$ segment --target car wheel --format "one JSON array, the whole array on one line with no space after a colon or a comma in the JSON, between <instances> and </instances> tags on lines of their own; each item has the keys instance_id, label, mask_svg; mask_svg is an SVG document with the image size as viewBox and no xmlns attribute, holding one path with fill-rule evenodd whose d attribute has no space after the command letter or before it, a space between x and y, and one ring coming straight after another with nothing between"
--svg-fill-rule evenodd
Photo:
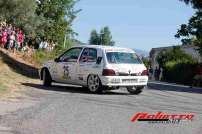
<instances>
[{"instance_id":1,"label":"car wheel","mask_svg":"<svg viewBox=\"0 0 202 134\"><path fill-rule=\"evenodd\" d=\"M101 93L102 91L102 85L100 80L98 76L96 75L89 75L87 82L87 84L88 88L91 93Z\"/></svg>"},{"instance_id":2,"label":"car wheel","mask_svg":"<svg viewBox=\"0 0 202 134\"><path fill-rule=\"evenodd\" d=\"M143 88L144 88L144 86L138 87L134 86L132 87L127 87L128 92L132 94L136 94L136 95L141 93Z\"/></svg>"},{"instance_id":3,"label":"car wheel","mask_svg":"<svg viewBox=\"0 0 202 134\"><path fill-rule=\"evenodd\" d=\"M51 86L52 81L49 71L47 69L43 69L43 73L42 71L43 75L43 85L49 87L47 86Z\"/></svg>"}]
</instances>

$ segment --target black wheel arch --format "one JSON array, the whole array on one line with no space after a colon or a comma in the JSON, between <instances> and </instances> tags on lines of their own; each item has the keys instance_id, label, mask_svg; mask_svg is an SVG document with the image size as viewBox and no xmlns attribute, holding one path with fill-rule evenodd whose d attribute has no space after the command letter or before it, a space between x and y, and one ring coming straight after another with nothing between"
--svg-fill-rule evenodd
<instances>
[{"instance_id":1,"label":"black wheel arch","mask_svg":"<svg viewBox=\"0 0 202 134\"><path fill-rule=\"evenodd\" d=\"M87 83L90 75L94 75L98 76L99 79L101 84L102 84L102 82L99 76L100 75L94 74L88 74L86 81L87 86L88 84Z\"/></svg>"},{"instance_id":2,"label":"black wheel arch","mask_svg":"<svg viewBox=\"0 0 202 134\"><path fill-rule=\"evenodd\" d=\"M45 70L50 74L51 80L52 78L48 68L47 67L43 67L40 72L40 80L43 80L43 71Z\"/></svg>"}]
</instances>

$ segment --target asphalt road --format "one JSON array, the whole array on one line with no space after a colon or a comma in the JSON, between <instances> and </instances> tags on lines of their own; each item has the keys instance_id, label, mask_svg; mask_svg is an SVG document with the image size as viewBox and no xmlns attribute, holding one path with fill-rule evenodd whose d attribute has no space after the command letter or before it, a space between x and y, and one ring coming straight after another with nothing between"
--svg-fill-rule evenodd
<instances>
[{"instance_id":1,"label":"asphalt road","mask_svg":"<svg viewBox=\"0 0 202 134\"><path fill-rule=\"evenodd\" d=\"M40 85L28 83L22 83L27 89L25 97L19 98L20 101L15 105L19 107L17 111L7 111L2 115L0 117L0 134L202 134L202 93L198 92L193 92L179 91L174 89L171 91L163 88L160 90L146 88L142 94L138 95L130 95L127 91L123 89L115 91L111 91L100 95L91 94L80 88L70 87L62 85L56 85L50 88L45 88ZM151 115L159 111L164 112L169 114L194 113L195 116L193 121L183 121L178 124L152 124L145 122L140 122L132 123L130 120L135 113L142 112L149 112ZM1 108L5 108L2 104ZM10 107L14 107L12 104ZM27 106L23 105L30 104Z\"/></svg>"}]
</instances>

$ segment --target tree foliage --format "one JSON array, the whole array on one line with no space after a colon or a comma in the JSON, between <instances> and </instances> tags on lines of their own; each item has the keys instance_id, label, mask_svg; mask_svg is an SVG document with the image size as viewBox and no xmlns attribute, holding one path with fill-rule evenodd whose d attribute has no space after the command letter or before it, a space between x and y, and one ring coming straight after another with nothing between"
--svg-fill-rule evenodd
<instances>
[{"instance_id":1,"label":"tree foliage","mask_svg":"<svg viewBox=\"0 0 202 134\"><path fill-rule=\"evenodd\" d=\"M151 64L150 60L146 57L142 57L142 60L144 64L148 69Z\"/></svg>"},{"instance_id":2,"label":"tree foliage","mask_svg":"<svg viewBox=\"0 0 202 134\"><path fill-rule=\"evenodd\" d=\"M71 28L71 24L74 19L75 19L76 15L80 10L74 10L74 6L76 2L77 1L71 0L38 0L37 6L36 13L38 16L42 16L47 20L46 24L44 28L44 35L49 38L51 38L55 40L63 40L65 34L72 34L74 33L72 29Z\"/></svg>"},{"instance_id":3,"label":"tree foliage","mask_svg":"<svg viewBox=\"0 0 202 134\"><path fill-rule=\"evenodd\" d=\"M71 28L72 21L75 19L76 15L80 10L74 10L74 6L76 2L75 0L0 0L0 13L1 19L5 19L7 22L12 24L23 29L26 33L32 36L36 37L36 36L49 38L50 39L57 40L60 44L63 40L65 35L69 35L74 33L72 29Z\"/></svg>"},{"instance_id":4,"label":"tree foliage","mask_svg":"<svg viewBox=\"0 0 202 134\"><path fill-rule=\"evenodd\" d=\"M102 45L111 46L115 45L115 43L112 39L111 31L110 31L109 27L105 27L101 29L100 33L96 33L98 32L96 30L92 30L90 35L89 44L98 45Z\"/></svg>"},{"instance_id":5,"label":"tree foliage","mask_svg":"<svg viewBox=\"0 0 202 134\"><path fill-rule=\"evenodd\" d=\"M102 29L101 30L100 35L101 33L100 37L101 35L101 44L109 46L113 46L115 43L112 39L111 31L110 31L109 27L105 27Z\"/></svg>"},{"instance_id":6,"label":"tree foliage","mask_svg":"<svg viewBox=\"0 0 202 134\"><path fill-rule=\"evenodd\" d=\"M99 35L96 30L92 30L90 36L89 44L90 42L90 44L99 45L100 43L100 39Z\"/></svg>"},{"instance_id":7,"label":"tree foliage","mask_svg":"<svg viewBox=\"0 0 202 134\"><path fill-rule=\"evenodd\" d=\"M192 81L193 73L193 66L197 63L191 56L187 54L178 47L173 47L172 49L160 52L160 53L157 58L157 60L159 64L160 67L163 68L163 80L170 82L175 82L183 84L187 84Z\"/></svg>"},{"instance_id":8,"label":"tree foliage","mask_svg":"<svg viewBox=\"0 0 202 134\"><path fill-rule=\"evenodd\" d=\"M190 4L194 7L193 8L197 9L201 9L202 7L202 1L200 0L179 0L185 2L186 4Z\"/></svg>"},{"instance_id":9,"label":"tree foliage","mask_svg":"<svg viewBox=\"0 0 202 134\"><path fill-rule=\"evenodd\" d=\"M0 13L1 19L3 19L7 20L7 22L15 25L19 27L24 29L25 31L30 33L34 31L39 24L40 17L38 17L35 15L35 11L37 7L36 2L35 0L28 0L30 1L24 0L0 0Z\"/></svg>"},{"instance_id":10,"label":"tree foliage","mask_svg":"<svg viewBox=\"0 0 202 134\"><path fill-rule=\"evenodd\" d=\"M157 58L157 60L159 64L160 67L164 67L167 63L168 62L172 61L187 62L195 62L195 61L191 56L187 54L182 50L181 51L180 47L173 47L172 49L160 52L160 53Z\"/></svg>"},{"instance_id":11,"label":"tree foliage","mask_svg":"<svg viewBox=\"0 0 202 134\"><path fill-rule=\"evenodd\" d=\"M177 38L182 38L182 43L186 45L187 44L191 44L193 43L199 46L199 51L202 56L202 1L200 0L179 0L185 2L187 4L191 4L192 6L196 11L194 15L190 18L188 24L182 24L178 30L176 35L174 36Z\"/></svg>"}]
</instances>

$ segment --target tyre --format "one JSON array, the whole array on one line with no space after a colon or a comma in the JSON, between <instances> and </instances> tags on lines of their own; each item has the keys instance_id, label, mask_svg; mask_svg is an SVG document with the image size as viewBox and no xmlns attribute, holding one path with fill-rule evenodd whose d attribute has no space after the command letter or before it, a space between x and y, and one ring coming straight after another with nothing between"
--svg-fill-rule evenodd
<instances>
[{"instance_id":1,"label":"tyre","mask_svg":"<svg viewBox=\"0 0 202 134\"><path fill-rule=\"evenodd\" d=\"M138 87L134 86L132 87L127 87L128 92L132 94L136 94L137 95L141 93L143 88L144 88L144 86Z\"/></svg>"},{"instance_id":2,"label":"tyre","mask_svg":"<svg viewBox=\"0 0 202 134\"><path fill-rule=\"evenodd\" d=\"M47 87L50 86L51 86L52 80L51 76L48 70L47 69L43 69L42 73L43 73L42 77L43 75L43 85Z\"/></svg>"},{"instance_id":3,"label":"tyre","mask_svg":"<svg viewBox=\"0 0 202 134\"><path fill-rule=\"evenodd\" d=\"M103 87L99 78L97 75L89 75L88 80L87 78L87 82L88 90L92 93L101 93L103 88Z\"/></svg>"}]
</instances>

